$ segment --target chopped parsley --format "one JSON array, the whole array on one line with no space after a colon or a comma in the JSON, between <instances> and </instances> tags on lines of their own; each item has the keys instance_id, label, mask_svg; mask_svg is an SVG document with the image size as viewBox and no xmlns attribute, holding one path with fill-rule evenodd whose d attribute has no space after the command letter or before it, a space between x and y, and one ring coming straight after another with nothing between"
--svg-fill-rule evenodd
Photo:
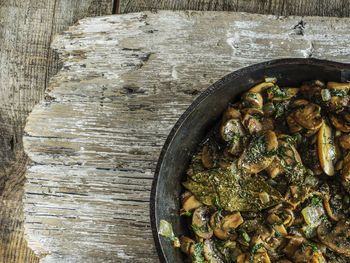
<instances>
[{"instance_id":1,"label":"chopped parsley","mask_svg":"<svg viewBox=\"0 0 350 263\"><path fill-rule=\"evenodd\" d=\"M252 262L254 261L254 257L256 252L261 248L264 246L260 243L261 244L254 244L251 250L250 249L250 254L249 261Z\"/></svg>"}]
</instances>

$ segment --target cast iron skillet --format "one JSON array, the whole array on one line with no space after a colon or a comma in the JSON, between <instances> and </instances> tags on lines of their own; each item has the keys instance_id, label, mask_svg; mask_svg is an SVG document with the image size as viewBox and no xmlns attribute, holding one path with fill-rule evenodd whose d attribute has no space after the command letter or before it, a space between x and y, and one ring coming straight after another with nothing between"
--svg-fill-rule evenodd
<instances>
[{"instance_id":1,"label":"cast iron skillet","mask_svg":"<svg viewBox=\"0 0 350 263\"><path fill-rule=\"evenodd\" d=\"M290 58L269 61L250 66L239 70L227 75L215 83L202 93L189 107L177 122L171 131L160 154L151 191L151 224L156 247L161 262L176 263L184 262L184 258L179 249L174 248L171 243L158 234L159 221L163 219L171 223L173 227L175 235L187 234L187 229L184 225L183 219L179 216L180 203L179 199L182 189L180 182L184 179L184 174L194 150L212 126L218 121L228 104L238 98L237 96L259 82L263 81L265 76L277 77L279 86L294 86L299 84L303 81L315 79L330 81L344 82L350 79L350 64L346 64L323 60L313 59L297 59Z\"/></svg>"}]
</instances>

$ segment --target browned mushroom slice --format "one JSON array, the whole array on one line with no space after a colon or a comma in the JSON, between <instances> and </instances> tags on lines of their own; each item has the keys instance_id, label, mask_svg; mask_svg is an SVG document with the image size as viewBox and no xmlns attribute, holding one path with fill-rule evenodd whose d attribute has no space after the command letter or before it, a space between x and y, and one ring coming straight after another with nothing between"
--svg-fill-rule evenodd
<instances>
[{"instance_id":1,"label":"browned mushroom slice","mask_svg":"<svg viewBox=\"0 0 350 263\"><path fill-rule=\"evenodd\" d=\"M202 163L205 168L210 169L214 167L216 162L216 146L209 142L203 146L202 151L201 157Z\"/></svg>"},{"instance_id":2,"label":"browned mushroom slice","mask_svg":"<svg viewBox=\"0 0 350 263\"><path fill-rule=\"evenodd\" d=\"M267 96L269 100L275 101L279 101L291 99L293 97L299 92L299 88L285 88L281 89L277 86L273 86L267 90Z\"/></svg>"},{"instance_id":3,"label":"browned mushroom slice","mask_svg":"<svg viewBox=\"0 0 350 263\"><path fill-rule=\"evenodd\" d=\"M181 236L180 239L180 248L182 252L188 255L190 255L190 249L191 245L192 245L196 242L190 238L185 236Z\"/></svg>"},{"instance_id":4,"label":"browned mushroom slice","mask_svg":"<svg viewBox=\"0 0 350 263\"><path fill-rule=\"evenodd\" d=\"M284 253L290 258L292 258L296 251L301 247L302 243L306 241L306 240L304 237L300 236L292 236L291 238L290 236L288 243L284 248L282 251Z\"/></svg>"},{"instance_id":5,"label":"browned mushroom slice","mask_svg":"<svg viewBox=\"0 0 350 263\"><path fill-rule=\"evenodd\" d=\"M259 93L266 89L275 85L273 82L264 82L260 83L256 85L248 91L250 92Z\"/></svg>"},{"instance_id":6,"label":"browned mushroom slice","mask_svg":"<svg viewBox=\"0 0 350 263\"><path fill-rule=\"evenodd\" d=\"M334 228L329 222L324 222L317 228L317 232L319 240L331 250L344 255L350 258L350 245L349 241L350 233L350 219L343 219L338 222Z\"/></svg>"},{"instance_id":7,"label":"browned mushroom slice","mask_svg":"<svg viewBox=\"0 0 350 263\"><path fill-rule=\"evenodd\" d=\"M242 102L245 107L250 107L257 108L261 109L263 105L263 99L260 93L251 92L247 92L243 94L241 98L243 102Z\"/></svg>"},{"instance_id":8,"label":"browned mushroom slice","mask_svg":"<svg viewBox=\"0 0 350 263\"><path fill-rule=\"evenodd\" d=\"M330 126L328 126L324 121L318 133L318 151L319 159L321 166L323 170L327 175L332 176L334 175L334 166L333 161L335 160L335 156L336 152L334 142L333 144L332 129Z\"/></svg>"},{"instance_id":9,"label":"browned mushroom slice","mask_svg":"<svg viewBox=\"0 0 350 263\"><path fill-rule=\"evenodd\" d=\"M328 82L327 84L327 88L329 89L344 90L346 92L348 92L350 89L350 83L342 83L332 82Z\"/></svg>"},{"instance_id":10,"label":"browned mushroom slice","mask_svg":"<svg viewBox=\"0 0 350 263\"><path fill-rule=\"evenodd\" d=\"M230 105L224 113L222 119L222 121L223 123L230 119L239 119L241 118L241 114L239 110L235 108L231 105Z\"/></svg>"},{"instance_id":11,"label":"browned mushroom slice","mask_svg":"<svg viewBox=\"0 0 350 263\"><path fill-rule=\"evenodd\" d=\"M258 118L249 114L245 114L244 119L243 117L242 123L247 130L248 130L250 134L260 133L263 129L263 126L259 119L256 119Z\"/></svg>"},{"instance_id":12,"label":"browned mushroom slice","mask_svg":"<svg viewBox=\"0 0 350 263\"><path fill-rule=\"evenodd\" d=\"M208 223L207 212L208 212L208 208L203 206L196 209L193 214L192 221L192 227L196 235L202 238L207 239L211 238L213 234L213 230L210 227Z\"/></svg>"},{"instance_id":13,"label":"browned mushroom slice","mask_svg":"<svg viewBox=\"0 0 350 263\"><path fill-rule=\"evenodd\" d=\"M343 132L347 132L346 133L350 132L350 128L349 121L344 120L341 115L330 115L330 120L333 126L337 129Z\"/></svg>"},{"instance_id":14,"label":"browned mushroom slice","mask_svg":"<svg viewBox=\"0 0 350 263\"><path fill-rule=\"evenodd\" d=\"M312 99L312 97L320 92L320 87L317 85L312 84L314 83L306 83L308 84L303 84L300 89L300 91L304 98L307 98L308 100Z\"/></svg>"},{"instance_id":15,"label":"browned mushroom slice","mask_svg":"<svg viewBox=\"0 0 350 263\"><path fill-rule=\"evenodd\" d=\"M279 157L275 156L274 160L273 160L269 166L265 169L266 171L272 179L283 173L284 170Z\"/></svg>"},{"instance_id":16,"label":"browned mushroom slice","mask_svg":"<svg viewBox=\"0 0 350 263\"><path fill-rule=\"evenodd\" d=\"M263 170L269 166L274 158L277 148L278 144L276 134L272 131L268 130L262 135L253 138L248 146L238 160L238 167L244 169L248 173L257 173Z\"/></svg>"},{"instance_id":17,"label":"browned mushroom slice","mask_svg":"<svg viewBox=\"0 0 350 263\"><path fill-rule=\"evenodd\" d=\"M192 195L184 199L183 204L182 202L182 207L180 211L180 215L183 215L193 210L198 208L203 205L201 202L196 199L194 195L190 194Z\"/></svg>"},{"instance_id":18,"label":"browned mushroom slice","mask_svg":"<svg viewBox=\"0 0 350 263\"><path fill-rule=\"evenodd\" d=\"M293 116L295 121L300 125L305 128L307 129L318 130L321 126L323 121L320 112L321 109L320 106L312 103L308 103L310 104L304 105L296 109Z\"/></svg>"},{"instance_id":19,"label":"browned mushroom slice","mask_svg":"<svg viewBox=\"0 0 350 263\"><path fill-rule=\"evenodd\" d=\"M289 115L286 118L287 123L291 133L295 133L300 131L304 128L298 124L295 120L294 118L294 114L293 113Z\"/></svg>"},{"instance_id":20,"label":"browned mushroom slice","mask_svg":"<svg viewBox=\"0 0 350 263\"><path fill-rule=\"evenodd\" d=\"M214 243L210 240L204 240L203 245L204 256L207 261L211 263L224 263L223 259L221 258L215 250L213 244Z\"/></svg>"},{"instance_id":21,"label":"browned mushroom slice","mask_svg":"<svg viewBox=\"0 0 350 263\"><path fill-rule=\"evenodd\" d=\"M280 217L273 213L267 217L267 221L272 225L272 227L276 232L277 236L287 236L287 231L283 223L283 221Z\"/></svg>"},{"instance_id":22,"label":"browned mushroom slice","mask_svg":"<svg viewBox=\"0 0 350 263\"><path fill-rule=\"evenodd\" d=\"M315 244L311 243L306 243L305 245L303 244L301 248L297 250L296 251L292 258L294 261L295 262L315 263L327 263L327 262L324 257L320 250L319 251L317 247Z\"/></svg>"},{"instance_id":23,"label":"browned mushroom slice","mask_svg":"<svg viewBox=\"0 0 350 263\"><path fill-rule=\"evenodd\" d=\"M211 216L210 221L210 225L214 232L215 236L222 240L231 239L236 237L236 233L231 231L235 229L243 223L243 219L239 211L235 213L230 215L222 216L220 212L216 212Z\"/></svg>"},{"instance_id":24,"label":"browned mushroom slice","mask_svg":"<svg viewBox=\"0 0 350 263\"><path fill-rule=\"evenodd\" d=\"M336 96L332 96L326 103L326 104L329 110L333 111L334 112L338 112L336 113L343 111L344 107L348 105L349 103L350 97L348 96L342 97Z\"/></svg>"},{"instance_id":25,"label":"browned mushroom slice","mask_svg":"<svg viewBox=\"0 0 350 263\"><path fill-rule=\"evenodd\" d=\"M276 263L292 263L292 262L286 259L281 259L283 260L280 260Z\"/></svg>"},{"instance_id":26,"label":"browned mushroom slice","mask_svg":"<svg viewBox=\"0 0 350 263\"><path fill-rule=\"evenodd\" d=\"M224 141L228 142L238 134L240 135L244 135L245 134L244 129L239 119L231 119L227 121L221 126L220 133L220 134Z\"/></svg>"},{"instance_id":27,"label":"browned mushroom slice","mask_svg":"<svg viewBox=\"0 0 350 263\"><path fill-rule=\"evenodd\" d=\"M339 139L339 143L342 148L348 150L346 149L350 149L350 134L344 134L340 136Z\"/></svg>"}]
</instances>

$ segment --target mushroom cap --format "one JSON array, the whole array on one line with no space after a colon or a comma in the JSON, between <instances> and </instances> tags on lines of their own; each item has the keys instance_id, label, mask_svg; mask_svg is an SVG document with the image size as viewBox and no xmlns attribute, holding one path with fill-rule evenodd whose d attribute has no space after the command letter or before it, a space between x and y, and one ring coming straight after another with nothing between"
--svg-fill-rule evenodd
<instances>
[{"instance_id":1,"label":"mushroom cap","mask_svg":"<svg viewBox=\"0 0 350 263\"><path fill-rule=\"evenodd\" d=\"M227 142L233 139L238 134L242 137L245 133L244 129L239 119L228 119L220 128L220 134L222 139Z\"/></svg>"},{"instance_id":2,"label":"mushroom cap","mask_svg":"<svg viewBox=\"0 0 350 263\"><path fill-rule=\"evenodd\" d=\"M311 103L306 104L308 105L303 105L296 109L293 114L292 116L297 123L301 126L307 129L316 130L318 130L321 126L323 121L320 112L321 108L319 105Z\"/></svg>"},{"instance_id":3,"label":"mushroom cap","mask_svg":"<svg viewBox=\"0 0 350 263\"><path fill-rule=\"evenodd\" d=\"M196 233L195 234L202 238L207 239L211 238L213 234L213 230L210 227L208 223L208 219L206 215L208 211L208 208L204 206L203 206L196 209L193 214L192 221L192 226L194 226L198 227L199 230L194 232Z\"/></svg>"},{"instance_id":4,"label":"mushroom cap","mask_svg":"<svg viewBox=\"0 0 350 263\"><path fill-rule=\"evenodd\" d=\"M277 149L278 143L276 134L272 131L268 130L264 134L257 137L253 139L238 160L238 165L240 168L244 168L246 172L250 174L259 172L263 170L269 166L274 158L275 152Z\"/></svg>"},{"instance_id":5,"label":"mushroom cap","mask_svg":"<svg viewBox=\"0 0 350 263\"><path fill-rule=\"evenodd\" d=\"M242 101L249 107L252 107L261 109L263 105L263 99L260 93L252 92L249 91L249 92L244 93L241 97Z\"/></svg>"},{"instance_id":6,"label":"mushroom cap","mask_svg":"<svg viewBox=\"0 0 350 263\"><path fill-rule=\"evenodd\" d=\"M216 153L216 148L213 144L209 143L207 143L203 146L202 151L201 158L203 166L208 169L214 168L216 159L215 155Z\"/></svg>"}]
</instances>

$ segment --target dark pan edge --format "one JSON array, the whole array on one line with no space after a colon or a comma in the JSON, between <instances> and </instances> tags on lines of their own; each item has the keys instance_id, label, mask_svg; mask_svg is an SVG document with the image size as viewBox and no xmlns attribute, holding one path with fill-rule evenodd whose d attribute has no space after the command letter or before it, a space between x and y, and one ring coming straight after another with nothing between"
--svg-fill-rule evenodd
<instances>
[{"instance_id":1,"label":"dark pan edge","mask_svg":"<svg viewBox=\"0 0 350 263\"><path fill-rule=\"evenodd\" d=\"M310 58L284 58L263 62L245 67L228 74L210 86L199 95L181 116L175 124L169 134L160 153L156 168L151 190L150 201L150 215L152 232L156 248L160 262L167 263L160 243L156 222L155 205L159 173L163 162L164 157L173 139L185 120L201 101L202 101L216 89L226 82L237 77L245 74L265 67L289 64L299 64L312 65L327 66L337 68L341 71L342 69L345 70L350 71L350 64L320 59Z\"/></svg>"}]
</instances>

